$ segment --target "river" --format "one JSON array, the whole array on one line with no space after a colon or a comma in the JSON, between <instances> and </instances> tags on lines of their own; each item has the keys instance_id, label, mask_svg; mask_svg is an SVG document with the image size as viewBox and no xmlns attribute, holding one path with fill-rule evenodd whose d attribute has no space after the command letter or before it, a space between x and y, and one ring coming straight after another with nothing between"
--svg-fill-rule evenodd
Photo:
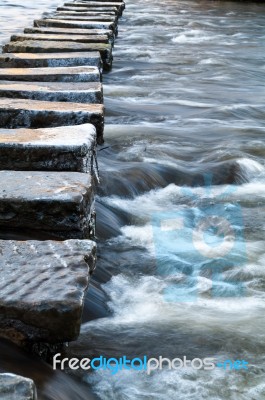
<instances>
[{"instance_id":1,"label":"river","mask_svg":"<svg viewBox=\"0 0 265 400\"><path fill-rule=\"evenodd\" d=\"M70 344L67 351L71 356L139 357L196 358L213 357L220 362L227 360L246 360L249 369L216 368L211 371L191 368L154 370L149 377L145 372L123 370L114 375L106 370L71 377L60 373L61 386L51 371L28 356L28 370L39 370L42 398L72 400L90 398L85 393L87 383L101 400L203 400L265 400L265 279L265 237L264 187L265 123L264 99L265 95L265 4L259 3L216 1L187 1L129 0L119 26L119 37L115 44L113 70L104 76L104 91L106 111L105 143L98 152L101 181L97 198L97 224L98 264L91 291L86 303L84 320L79 341ZM35 17L57 5L58 0L44 0L36 2L2 1L0 8L3 18L0 42L4 42L10 34L27 25ZM5 351L6 365L10 366L16 357L17 349Z\"/></svg>"}]
</instances>

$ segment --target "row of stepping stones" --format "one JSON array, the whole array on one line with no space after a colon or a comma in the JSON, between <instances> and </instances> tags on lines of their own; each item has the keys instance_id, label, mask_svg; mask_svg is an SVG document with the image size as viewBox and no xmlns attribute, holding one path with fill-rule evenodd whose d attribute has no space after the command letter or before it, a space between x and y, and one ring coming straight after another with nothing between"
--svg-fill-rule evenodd
<instances>
[{"instance_id":1,"label":"row of stepping stones","mask_svg":"<svg viewBox=\"0 0 265 400\"><path fill-rule=\"evenodd\" d=\"M96 144L103 144L104 114L102 87L102 72L112 68L112 49L118 32L117 23L126 5L120 0L81 0L66 2L54 12L34 21L33 26L25 29L23 34L13 35L0 54L0 276L0 335L22 346L29 346L33 343L47 343L51 345L75 340L79 335L84 298L96 260L96 246L93 240L95 220L94 194L97 180Z\"/></svg>"}]
</instances>

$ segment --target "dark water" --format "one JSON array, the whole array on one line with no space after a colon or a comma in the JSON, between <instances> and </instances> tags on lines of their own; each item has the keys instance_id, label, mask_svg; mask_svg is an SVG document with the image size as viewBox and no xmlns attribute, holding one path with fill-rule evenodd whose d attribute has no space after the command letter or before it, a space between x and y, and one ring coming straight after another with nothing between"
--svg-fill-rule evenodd
<instances>
[{"instance_id":1,"label":"dark water","mask_svg":"<svg viewBox=\"0 0 265 400\"><path fill-rule=\"evenodd\" d=\"M225 371L219 368L212 371L197 371L190 369L156 371L149 376L142 372L122 371L113 376L107 370L78 377L91 386L99 398L118 400L154 399L265 400L265 368L264 361L265 339L264 267L265 261L264 163L265 33L265 4L249 2L128 0L126 10L120 23L119 38L115 45L113 71L104 77L104 90L107 113L106 142L98 151L101 174L101 181L97 202L98 223L97 230L99 253L98 265L91 293L87 301L85 320L79 340L68 347L68 354L87 357L97 355L139 357L146 355L150 357L215 357L219 359L246 359L249 363L249 371ZM217 226L200 237L198 227L213 211ZM44 388L50 385L56 390L56 381L39 366ZM78 399L67 392L75 384L66 375L63 399ZM213 257L208 248L215 250L222 241L228 250ZM35 5L40 11L55 3L44 1ZM213 277L214 265L222 263L221 275ZM185 229L177 227L180 216L185 223ZM88 321L92 318L106 315L108 307L112 315ZM9 23L4 33L11 28Z\"/></svg>"}]
</instances>

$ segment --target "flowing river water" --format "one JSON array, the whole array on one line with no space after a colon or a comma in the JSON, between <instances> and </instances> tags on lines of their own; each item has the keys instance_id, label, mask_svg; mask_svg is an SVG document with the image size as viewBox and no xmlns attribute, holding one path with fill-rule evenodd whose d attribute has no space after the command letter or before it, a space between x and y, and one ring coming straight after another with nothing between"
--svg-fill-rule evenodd
<instances>
[{"instance_id":1,"label":"flowing river water","mask_svg":"<svg viewBox=\"0 0 265 400\"><path fill-rule=\"evenodd\" d=\"M211 370L197 370L190 367L170 371L166 368L154 371L148 376L145 372L123 370L114 375L107 369L73 376L53 372L49 367L5 344L1 344L1 369L13 368L18 372L33 375L39 383L41 399L89 400L88 387L102 400L194 400L265 400L265 236L264 142L265 98L265 4L242 2L183 0L127 0L127 6L119 25L119 37L114 47L114 69L103 77L106 112L105 144L98 151L101 180L97 200L97 223L98 265L86 303L80 338L66 349L69 355L84 357L139 357L196 358L213 357L217 360L247 360L249 369L234 370L219 368ZM0 12L3 18L0 42L4 42L10 34L25 26L42 12L58 5L58 0L26 1L1 1Z\"/></svg>"}]
</instances>

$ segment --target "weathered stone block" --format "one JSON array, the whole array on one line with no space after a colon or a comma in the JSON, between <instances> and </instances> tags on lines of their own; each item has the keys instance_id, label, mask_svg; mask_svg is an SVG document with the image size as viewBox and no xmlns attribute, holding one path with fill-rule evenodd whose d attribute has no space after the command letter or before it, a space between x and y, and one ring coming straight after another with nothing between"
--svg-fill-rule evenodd
<instances>
[{"instance_id":1,"label":"weathered stone block","mask_svg":"<svg viewBox=\"0 0 265 400\"><path fill-rule=\"evenodd\" d=\"M19 81L59 82L100 82L101 78L101 75L97 67L92 67L84 66L80 67L74 67L34 68L6 68L0 69L0 80Z\"/></svg>"},{"instance_id":2,"label":"weathered stone block","mask_svg":"<svg viewBox=\"0 0 265 400\"><path fill-rule=\"evenodd\" d=\"M104 115L104 109L103 105L93 104L88 104L65 102L55 102L19 99L0 98L0 128L5 128L10 129L23 127L24 128L41 128L74 125L80 125L86 123L92 123L95 127L97 131L97 139L98 143L103 143Z\"/></svg>"},{"instance_id":3,"label":"weathered stone block","mask_svg":"<svg viewBox=\"0 0 265 400\"><path fill-rule=\"evenodd\" d=\"M102 86L100 83L88 82L45 82L26 82L16 81L12 82L0 80L0 97L28 99L44 101L91 103L98 104L103 103L103 97Z\"/></svg>"},{"instance_id":4,"label":"weathered stone block","mask_svg":"<svg viewBox=\"0 0 265 400\"><path fill-rule=\"evenodd\" d=\"M39 233L44 236L67 239L68 238L88 238L92 236L92 230L94 226L94 196L91 175L87 174L75 172L54 172L24 171L0 171L0 179L1 183L0 192L0 228L2 231L15 230L20 231L29 229L37 235Z\"/></svg>"},{"instance_id":5,"label":"weathered stone block","mask_svg":"<svg viewBox=\"0 0 265 400\"><path fill-rule=\"evenodd\" d=\"M72 11L79 12L92 11L92 12L96 11L100 13L105 13L114 12L117 16L118 12L118 9L115 7L110 6L104 7L98 7L98 8L89 6L89 4L87 4L83 6L85 7L66 6L61 6L57 7L57 11Z\"/></svg>"},{"instance_id":6,"label":"weathered stone block","mask_svg":"<svg viewBox=\"0 0 265 400\"><path fill-rule=\"evenodd\" d=\"M0 289L0 335L22 345L28 342L37 342L60 343L76 339L79 333L84 300L89 281L89 276L95 266L95 255L96 247L95 243L89 240L43 241L22 241L0 240L0 272L1 276Z\"/></svg>"},{"instance_id":7,"label":"weathered stone block","mask_svg":"<svg viewBox=\"0 0 265 400\"><path fill-rule=\"evenodd\" d=\"M84 7L93 7L97 8L102 7L115 7L119 9L120 8L123 10L125 7L125 2L119 0L117 1L112 1L106 0L100 1L94 0L96 1L83 2L85 1L68 2L64 3L64 6Z\"/></svg>"},{"instance_id":8,"label":"weathered stone block","mask_svg":"<svg viewBox=\"0 0 265 400\"><path fill-rule=\"evenodd\" d=\"M91 177L96 181L97 177L96 160L96 132L94 126L90 124L73 126L64 126L55 128L33 129L0 129L0 170L21 170L34 171L38 170L47 171L66 171L90 173Z\"/></svg>"},{"instance_id":9,"label":"weathered stone block","mask_svg":"<svg viewBox=\"0 0 265 400\"><path fill-rule=\"evenodd\" d=\"M114 43L114 38L115 40L114 34L112 30L105 30L101 29L97 30L91 29L80 29L66 28L46 27L42 27L38 28L34 27L29 27L31 28L25 28L24 31L25 34L43 34L64 35L71 40L72 37L76 38L85 37L89 40L91 36L107 36L108 40L108 43Z\"/></svg>"},{"instance_id":10,"label":"weathered stone block","mask_svg":"<svg viewBox=\"0 0 265 400\"><path fill-rule=\"evenodd\" d=\"M66 12L61 11L63 12L56 12L52 14L50 14L46 17L43 18L46 19L52 19L73 20L78 20L87 22L93 21L109 23L113 23L117 24L117 17L114 13L114 15L108 15L100 14L96 13L95 15L91 15L90 13L76 13L70 12L64 11Z\"/></svg>"},{"instance_id":11,"label":"weathered stone block","mask_svg":"<svg viewBox=\"0 0 265 400\"><path fill-rule=\"evenodd\" d=\"M35 20L34 22L34 26L37 27L45 26L58 27L64 27L68 26L70 28L94 29L105 29L115 31L116 29L116 25L114 22L94 21L95 20L89 21L86 20L82 21L74 20L74 18L69 20L66 20L62 18L46 18L48 19Z\"/></svg>"},{"instance_id":12,"label":"weathered stone block","mask_svg":"<svg viewBox=\"0 0 265 400\"><path fill-rule=\"evenodd\" d=\"M61 41L88 43L109 43L109 39L107 35L86 35L64 34L23 34L21 35L12 35L11 37L11 41L15 41L36 40Z\"/></svg>"},{"instance_id":13,"label":"weathered stone block","mask_svg":"<svg viewBox=\"0 0 265 400\"><path fill-rule=\"evenodd\" d=\"M9 373L0 374L0 398L3 400L37 400L37 395L36 388L34 383L31 379Z\"/></svg>"},{"instance_id":14,"label":"weathered stone block","mask_svg":"<svg viewBox=\"0 0 265 400\"><path fill-rule=\"evenodd\" d=\"M61 67L84 66L94 66L98 67L101 72L102 68L102 62L101 58L100 53L95 51L96 52L79 52L47 53L41 53L37 54L31 53L8 53L0 54L0 68L32 68Z\"/></svg>"},{"instance_id":15,"label":"weathered stone block","mask_svg":"<svg viewBox=\"0 0 265 400\"><path fill-rule=\"evenodd\" d=\"M7 53L48 53L71 52L83 52L97 51L100 53L103 63L103 67L107 70L111 68L112 62L112 48L111 44L99 43L85 43L62 41L29 40L26 40L21 42L10 42L3 47L3 51ZM45 25L45 21L47 21L47 26L59 26L67 27L68 21L54 20L50 20L43 20ZM83 22L81 21L70 21L69 23L69 27L78 23L77 28L81 23L81 29ZM104 27L109 29L109 23Z\"/></svg>"}]
</instances>

